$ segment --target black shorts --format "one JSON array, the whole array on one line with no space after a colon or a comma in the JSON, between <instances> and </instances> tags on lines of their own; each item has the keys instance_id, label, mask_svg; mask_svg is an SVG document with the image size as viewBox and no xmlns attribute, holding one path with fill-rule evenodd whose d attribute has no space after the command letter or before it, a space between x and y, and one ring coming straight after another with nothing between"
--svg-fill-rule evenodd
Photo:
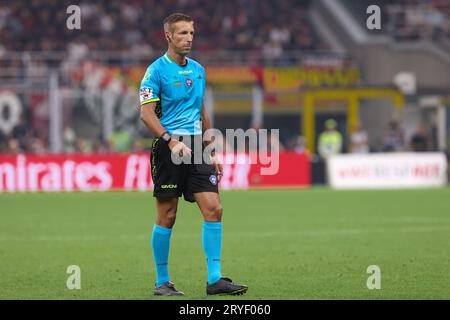
<instances>
[{"instance_id":1,"label":"black shorts","mask_svg":"<svg viewBox=\"0 0 450 320\"><path fill-rule=\"evenodd\" d=\"M195 165L193 161L189 164L184 163L176 164L171 160L171 152L166 142L156 138L153 142L150 156L151 164L151 172L154 185L153 196L159 198L171 198L184 196L185 201L195 202L193 194L200 192L214 192L218 193L218 181L214 165L208 164L203 162ZM191 146L193 158L195 150ZM183 139L189 138L193 141L192 136L188 136Z\"/></svg>"}]
</instances>

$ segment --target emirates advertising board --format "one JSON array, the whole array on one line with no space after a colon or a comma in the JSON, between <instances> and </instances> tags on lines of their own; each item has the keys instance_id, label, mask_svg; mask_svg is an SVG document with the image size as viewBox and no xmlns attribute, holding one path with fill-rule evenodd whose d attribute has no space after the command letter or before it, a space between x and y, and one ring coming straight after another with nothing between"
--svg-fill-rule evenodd
<instances>
[{"instance_id":1,"label":"emirates advertising board","mask_svg":"<svg viewBox=\"0 0 450 320\"><path fill-rule=\"evenodd\" d=\"M70 192L74 191L91 192L96 192L117 190L132 191L145 191L153 189L149 156L146 152L138 154L101 154L83 155L79 154L67 155L33 155L25 154L0 156L0 193L11 192ZM290 152L280 152L279 157L279 163L277 171L273 174L267 175L261 173L267 165L260 162L252 163L248 154L225 154L223 177L219 185L222 190L233 189L292 187L306 187L310 185L310 165L308 155Z\"/></svg>"}]
</instances>

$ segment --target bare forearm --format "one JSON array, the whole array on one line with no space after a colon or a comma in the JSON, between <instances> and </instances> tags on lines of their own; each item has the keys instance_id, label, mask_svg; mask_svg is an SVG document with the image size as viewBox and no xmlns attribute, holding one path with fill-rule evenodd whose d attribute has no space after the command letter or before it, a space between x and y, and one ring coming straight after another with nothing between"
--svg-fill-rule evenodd
<instances>
[{"instance_id":1,"label":"bare forearm","mask_svg":"<svg viewBox=\"0 0 450 320\"><path fill-rule=\"evenodd\" d=\"M141 106L141 111L140 115L141 119L150 132L156 137L160 137L166 130L161 124L152 107L153 106L143 106L142 108Z\"/></svg>"},{"instance_id":2,"label":"bare forearm","mask_svg":"<svg viewBox=\"0 0 450 320\"><path fill-rule=\"evenodd\" d=\"M205 112L203 108L202 110L202 131L204 132L211 128L211 123L209 117L209 116L206 111Z\"/></svg>"},{"instance_id":3,"label":"bare forearm","mask_svg":"<svg viewBox=\"0 0 450 320\"><path fill-rule=\"evenodd\" d=\"M207 134L207 130L208 130L212 128L210 119L208 114L203 106L201 113L202 123L202 129L203 135L204 133L203 139L206 145L211 141L211 137L210 134Z\"/></svg>"}]
</instances>

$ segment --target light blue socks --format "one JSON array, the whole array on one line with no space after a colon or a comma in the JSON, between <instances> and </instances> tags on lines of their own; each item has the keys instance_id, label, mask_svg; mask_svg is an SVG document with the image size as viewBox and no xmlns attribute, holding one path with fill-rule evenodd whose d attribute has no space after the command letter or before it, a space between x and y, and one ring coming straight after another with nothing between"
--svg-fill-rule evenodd
<instances>
[{"instance_id":1,"label":"light blue socks","mask_svg":"<svg viewBox=\"0 0 450 320\"><path fill-rule=\"evenodd\" d=\"M212 284L218 281L222 277L220 264L221 254L222 230L222 222L209 222L203 221L202 240L207 262L208 280L208 284ZM157 278L156 285L158 287L171 279L168 272L168 261L170 245L170 240L172 229L166 228L155 224L153 230L151 242L156 269Z\"/></svg>"},{"instance_id":2,"label":"light blue socks","mask_svg":"<svg viewBox=\"0 0 450 320\"><path fill-rule=\"evenodd\" d=\"M203 227L202 240L205 253L207 261L208 284L213 284L222 278L221 273L220 263L221 253L222 231L222 222L211 222L203 221Z\"/></svg>"},{"instance_id":3,"label":"light blue socks","mask_svg":"<svg viewBox=\"0 0 450 320\"><path fill-rule=\"evenodd\" d=\"M168 260L170 244L170 240L172 229L166 228L155 224L153 230L151 242L153 253L156 269L157 279L156 284L157 288L166 282L171 280L168 271Z\"/></svg>"}]
</instances>

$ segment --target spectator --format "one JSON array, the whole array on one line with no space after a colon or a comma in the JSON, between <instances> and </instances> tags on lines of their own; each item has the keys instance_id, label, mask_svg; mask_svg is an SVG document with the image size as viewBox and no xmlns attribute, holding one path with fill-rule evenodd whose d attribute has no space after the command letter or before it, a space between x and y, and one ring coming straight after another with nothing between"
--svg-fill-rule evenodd
<instances>
[{"instance_id":1,"label":"spectator","mask_svg":"<svg viewBox=\"0 0 450 320\"><path fill-rule=\"evenodd\" d=\"M15 138L11 137L7 142L7 153L17 154L23 152L23 149L21 149L19 140Z\"/></svg>"},{"instance_id":2,"label":"spectator","mask_svg":"<svg viewBox=\"0 0 450 320\"><path fill-rule=\"evenodd\" d=\"M44 154L48 152L45 141L43 138L36 136L32 138L30 148L31 153L36 154Z\"/></svg>"},{"instance_id":3,"label":"spectator","mask_svg":"<svg viewBox=\"0 0 450 320\"><path fill-rule=\"evenodd\" d=\"M27 136L29 129L29 125L28 127L27 122L23 114L20 117L19 122L12 130L12 137L17 140L22 150L25 150L27 146L26 145Z\"/></svg>"},{"instance_id":4,"label":"spectator","mask_svg":"<svg viewBox=\"0 0 450 320\"><path fill-rule=\"evenodd\" d=\"M295 135L288 141L287 148L289 150L298 153L303 153L307 152L306 146L306 142L304 137L300 135Z\"/></svg>"},{"instance_id":5,"label":"spectator","mask_svg":"<svg viewBox=\"0 0 450 320\"><path fill-rule=\"evenodd\" d=\"M262 52L263 57L266 62L271 62L278 59L282 57L283 53L283 51L282 47L279 42L269 41L263 45Z\"/></svg>"},{"instance_id":6,"label":"spectator","mask_svg":"<svg viewBox=\"0 0 450 320\"><path fill-rule=\"evenodd\" d=\"M76 141L76 152L85 154L93 152L92 151L92 143L86 139L82 138L83 137L78 137Z\"/></svg>"},{"instance_id":7,"label":"spectator","mask_svg":"<svg viewBox=\"0 0 450 320\"><path fill-rule=\"evenodd\" d=\"M368 153L369 151L368 136L367 132L363 129L361 122L358 122L356 126L356 130L351 134L350 139L350 152L353 153Z\"/></svg>"},{"instance_id":8,"label":"spectator","mask_svg":"<svg viewBox=\"0 0 450 320\"><path fill-rule=\"evenodd\" d=\"M68 153L72 153L76 151L76 141L77 139L75 131L69 126L65 126L63 133L64 152Z\"/></svg>"},{"instance_id":9,"label":"spectator","mask_svg":"<svg viewBox=\"0 0 450 320\"><path fill-rule=\"evenodd\" d=\"M431 145L431 137L425 125L423 124L419 124L414 134L412 135L410 143L410 147L412 151L417 152L423 152L430 151Z\"/></svg>"},{"instance_id":10,"label":"spectator","mask_svg":"<svg viewBox=\"0 0 450 320\"><path fill-rule=\"evenodd\" d=\"M397 121L391 121L388 125L388 127L384 135L382 143L382 151L387 152L396 152L403 151L405 147L405 141L403 129L402 129Z\"/></svg>"},{"instance_id":11,"label":"spectator","mask_svg":"<svg viewBox=\"0 0 450 320\"><path fill-rule=\"evenodd\" d=\"M341 133L337 129L337 122L333 119L329 119L325 121L325 129L319 136L318 151L321 157L326 158L332 155L338 154L342 152L343 141Z\"/></svg>"}]
</instances>

